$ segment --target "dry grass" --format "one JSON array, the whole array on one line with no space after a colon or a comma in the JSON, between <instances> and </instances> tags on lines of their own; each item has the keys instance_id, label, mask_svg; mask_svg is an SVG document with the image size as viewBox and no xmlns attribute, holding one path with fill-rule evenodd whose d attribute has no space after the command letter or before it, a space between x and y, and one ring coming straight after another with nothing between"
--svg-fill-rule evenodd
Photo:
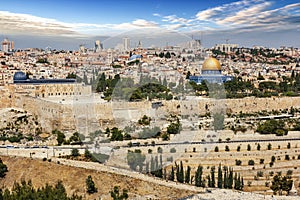
<instances>
[{"instance_id":1,"label":"dry grass","mask_svg":"<svg viewBox=\"0 0 300 200\"><path fill-rule=\"evenodd\" d=\"M99 172L94 170L90 170L66 166L46 161L36 160L27 158L13 157L7 157L1 156L2 160L8 167L9 172L7 174L5 178L0 180L0 186L5 187L12 188L15 181L19 182L23 179L28 180L32 180L32 182L35 187L39 187L43 186L47 183L51 184L55 184L58 180L62 180L67 190L68 194L76 193L85 197L84 199L99 199L99 195L106 199L110 199L109 192L115 185L120 186L121 189L128 189L130 197L150 195L161 199L175 199L193 194L193 192L189 191L171 188L128 177L110 173ZM91 195L85 195L85 181L88 175L91 175L98 189L98 193Z\"/></svg>"}]
</instances>

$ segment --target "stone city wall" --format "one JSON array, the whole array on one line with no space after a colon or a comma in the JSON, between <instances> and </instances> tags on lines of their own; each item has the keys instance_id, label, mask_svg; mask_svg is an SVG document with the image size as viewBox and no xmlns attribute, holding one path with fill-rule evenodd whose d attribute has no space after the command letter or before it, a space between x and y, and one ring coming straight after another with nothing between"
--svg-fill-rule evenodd
<instances>
[{"instance_id":1,"label":"stone city wall","mask_svg":"<svg viewBox=\"0 0 300 200\"><path fill-rule=\"evenodd\" d=\"M161 116L172 113L182 115L202 115L215 109L226 109L227 112L235 113L244 112L242 113L252 112L256 112L264 110L269 111L289 108L300 108L300 97L290 97L258 98L251 97L240 99L228 99L215 101L207 98L181 101L162 101L163 106L152 109L152 103L147 101L139 102L101 102L97 100L86 103L83 101L81 102L79 96L77 101L75 100L56 102L44 99L31 97L20 95L16 95L12 101L12 105L8 104L4 104L7 105L21 108L37 116L44 129L44 131L49 132L55 129L72 132L76 130L82 133L88 133L102 128L111 127L121 124L123 128L131 122L135 122L144 115L150 116L161 114Z\"/></svg>"}]
</instances>

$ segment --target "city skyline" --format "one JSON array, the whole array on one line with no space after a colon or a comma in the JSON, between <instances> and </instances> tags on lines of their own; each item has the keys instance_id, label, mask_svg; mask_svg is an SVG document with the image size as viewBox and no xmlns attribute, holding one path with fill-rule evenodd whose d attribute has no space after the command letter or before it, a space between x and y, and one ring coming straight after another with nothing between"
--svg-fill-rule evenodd
<instances>
[{"instance_id":1,"label":"city skyline","mask_svg":"<svg viewBox=\"0 0 300 200\"><path fill-rule=\"evenodd\" d=\"M300 3L295 0L267 1L258 0L202 1L143 1L90 1L86 2L78 1L72 1L72 5L67 1L54 1L39 3L33 0L28 1L0 2L0 32L2 39L6 37L11 38L16 41L16 48L37 47L45 47L50 45L54 48L78 49L79 44L87 44L92 46L95 40L99 39L104 42L104 47L110 47L110 44L105 45L105 39L112 37L119 37L121 33L130 38L131 33L136 34L140 32L140 36L145 36L145 45L149 39L149 35L153 36L153 31L157 32L156 37L160 38L163 34L173 32L188 38L193 36L202 40L204 47L210 47L218 43L223 43L227 41L245 46L251 46L255 45L273 47L278 47L282 45L299 47L300 17ZM169 40L177 40L173 33ZM169 41L157 42L164 45ZM149 34L144 31L151 30ZM122 43L122 39L118 42Z\"/></svg>"}]
</instances>

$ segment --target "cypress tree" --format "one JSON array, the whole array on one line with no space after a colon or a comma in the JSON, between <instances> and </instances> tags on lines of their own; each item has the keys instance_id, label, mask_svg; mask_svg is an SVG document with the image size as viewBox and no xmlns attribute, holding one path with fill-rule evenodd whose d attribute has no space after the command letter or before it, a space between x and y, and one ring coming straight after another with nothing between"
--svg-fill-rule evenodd
<instances>
[{"instance_id":1,"label":"cypress tree","mask_svg":"<svg viewBox=\"0 0 300 200\"><path fill-rule=\"evenodd\" d=\"M203 182L202 178L203 168L201 165L199 165L195 174L195 186L199 187L203 186Z\"/></svg>"},{"instance_id":2,"label":"cypress tree","mask_svg":"<svg viewBox=\"0 0 300 200\"><path fill-rule=\"evenodd\" d=\"M237 174L235 171L234 180L234 189L236 189L236 191L239 187L239 183Z\"/></svg>"},{"instance_id":3,"label":"cypress tree","mask_svg":"<svg viewBox=\"0 0 300 200\"><path fill-rule=\"evenodd\" d=\"M188 183L189 185L190 181L190 174L191 168L192 167L188 166L186 171L185 178L185 183Z\"/></svg>"},{"instance_id":4,"label":"cypress tree","mask_svg":"<svg viewBox=\"0 0 300 200\"><path fill-rule=\"evenodd\" d=\"M228 188L231 189L232 189L233 183L233 170L231 167L229 170L228 184Z\"/></svg>"},{"instance_id":5,"label":"cypress tree","mask_svg":"<svg viewBox=\"0 0 300 200\"><path fill-rule=\"evenodd\" d=\"M222 179L223 179L221 164L220 163L218 170L218 188L222 189L223 183L222 185L223 181Z\"/></svg>"},{"instance_id":6,"label":"cypress tree","mask_svg":"<svg viewBox=\"0 0 300 200\"><path fill-rule=\"evenodd\" d=\"M89 175L86 180L86 190L88 194L92 194L97 192L97 189L93 180L92 179L91 175ZM63 185L62 186L63 188Z\"/></svg>"},{"instance_id":7,"label":"cypress tree","mask_svg":"<svg viewBox=\"0 0 300 200\"><path fill-rule=\"evenodd\" d=\"M154 167L155 173L158 169L158 156L155 156L155 163Z\"/></svg>"},{"instance_id":8,"label":"cypress tree","mask_svg":"<svg viewBox=\"0 0 300 200\"><path fill-rule=\"evenodd\" d=\"M238 182L237 187L237 188L235 189L240 190L242 189L242 186L241 177L239 173L237 180L237 184Z\"/></svg>"},{"instance_id":9,"label":"cypress tree","mask_svg":"<svg viewBox=\"0 0 300 200\"><path fill-rule=\"evenodd\" d=\"M169 180L174 181L174 167L172 166L171 172L169 178Z\"/></svg>"},{"instance_id":10,"label":"cypress tree","mask_svg":"<svg viewBox=\"0 0 300 200\"><path fill-rule=\"evenodd\" d=\"M162 163L162 155L160 155L160 163L157 167L157 177L162 178L163 178L163 174Z\"/></svg>"},{"instance_id":11,"label":"cypress tree","mask_svg":"<svg viewBox=\"0 0 300 200\"><path fill-rule=\"evenodd\" d=\"M151 155L150 169L150 174L154 175L153 174L154 170L155 171L154 167L155 168L154 160L152 156Z\"/></svg>"},{"instance_id":12,"label":"cypress tree","mask_svg":"<svg viewBox=\"0 0 300 200\"><path fill-rule=\"evenodd\" d=\"M211 187L215 187L215 167L213 167L215 166L211 167Z\"/></svg>"},{"instance_id":13,"label":"cypress tree","mask_svg":"<svg viewBox=\"0 0 300 200\"><path fill-rule=\"evenodd\" d=\"M178 168L179 168L178 172L177 181L181 183L185 182L184 181L184 173L183 164L181 160L180 165Z\"/></svg>"},{"instance_id":14,"label":"cypress tree","mask_svg":"<svg viewBox=\"0 0 300 200\"><path fill-rule=\"evenodd\" d=\"M244 180L242 176L242 178L240 190L243 190L244 186Z\"/></svg>"},{"instance_id":15,"label":"cypress tree","mask_svg":"<svg viewBox=\"0 0 300 200\"><path fill-rule=\"evenodd\" d=\"M211 177L208 175L207 174L208 183L208 187L212 187Z\"/></svg>"},{"instance_id":16,"label":"cypress tree","mask_svg":"<svg viewBox=\"0 0 300 200\"><path fill-rule=\"evenodd\" d=\"M176 178L179 183L180 181L179 182L180 179L180 166L175 163L176 167Z\"/></svg>"},{"instance_id":17,"label":"cypress tree","mask_svg":"<svg viewBox=\"0 0 300 200\"><path fill-rule=\"evenodd\" d=\"M228 167L224 166L224 177L223 184L225 189L229 188L228 187L228 179L227 175L228 171L227 173L227 168Z\"/></svg>"}]
</instances>

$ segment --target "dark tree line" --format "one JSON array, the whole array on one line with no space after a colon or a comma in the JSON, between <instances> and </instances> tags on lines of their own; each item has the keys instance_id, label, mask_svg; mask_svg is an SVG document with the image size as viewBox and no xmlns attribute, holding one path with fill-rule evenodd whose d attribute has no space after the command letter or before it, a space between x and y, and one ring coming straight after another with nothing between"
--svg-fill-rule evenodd
<instances>
[{"instance_id":1,"label":"dark tree line","mask_svg":"<svg viewBox=\"0 0 300 200\"><path fill-rule=\"evenodd\" d=\"M62 182L58 181L55 186L50 186L52 185L47 184L43 187L37 189L33 187L31 180L27 182L23 180L22 179L21 183L14 183L14 185L11 191L7 189L4 190L0 190L0 200L22 200L26 199L43 200L80 200L84 199L82 197L75 194L74 193L71 197L67 195L66 190Z\"/></svg>"},{"instance_id":2,"label":"dark tree line","mask_svg":"<svg viewBox=\"0 0 300 200\"><path fill-rule=\"evenodd\" d=\"M293 184L293 181L290 176L283 176L278 174L273 177L271 188L275 194L279 193L277 194L282 195L284 191L287 195L291 189L292 189Z\"/></svg>"},{"instance_id":3,"label":"dark tree line","mask_svg":"<svg viewBox=\"0 0 300 200\"><path fill-rule=\"evenodd\" d=\"M267 97L283 95L284 96L298 96L300 91L300 73L295 73L293 70L291 77L282 76L282 81L279 82L273 81L277 79L274 76L274 80L265 80L263 76L260 73L257 79L261 81L256 88L252 82L248 80L246 81L241 78L243 77L234 77L233 80L225 82L224 86L226 93L226 98L242 98L247 96L262 97ZM197 84L191 80L190 84L197 95L202 95L201 91L206 93L203 94L208 95L209 89L205 80L201 84ZM210 83L210 87L214 86Z\"/></svg>"},{"instance_id":4,"label":"dark tree line","mask_svg":"<svg viewBox=\"0 0 300 200\"><path fill-rule=\"evenodd\" d=\"M214 166L210 167L210 172L206 177L204 174L203 170L203 166L199 165L194 175L195 176L191 176L191 167L187 165L186 169L183 167L182 160L179 165L175 163L175 169L172 165L171 171L169 174L168 180L175 181L175 180L181 183L193 184L197 187L210 187L215 188L215 187L227 189L243 190L244 186L244 181L242 176L238 173L234 173L233 169L226 166L222 167L220 164L216 176L216 169Z\"/></svg>"}]
</instances>

